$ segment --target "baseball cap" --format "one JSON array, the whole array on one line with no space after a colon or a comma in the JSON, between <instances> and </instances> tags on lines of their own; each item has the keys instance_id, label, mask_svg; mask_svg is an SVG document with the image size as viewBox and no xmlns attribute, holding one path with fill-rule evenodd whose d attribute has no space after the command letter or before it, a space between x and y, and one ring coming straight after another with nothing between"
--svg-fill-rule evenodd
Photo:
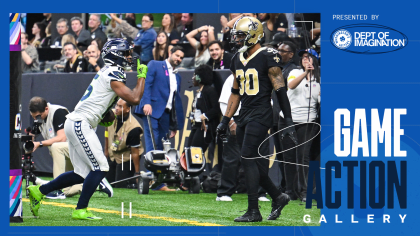
<instances>
[{"instance_id":1,"label":"baseball cap","mask_svg":"<svg viewBox=\"0 0 420 236\"><path fill-rule=\"evenodd\" d=\"M280 32L276 33L273 37L273 39L269 44L274 46L278 46L278 44L284 42L284 41L288 41L289 39L286 33L284 32Z\"/></svg>"},{"instance_id":2,"label":"baseball cap","mask_svg":"<svg viewBox=\"0 0 420 236\"><path fill-rule=\"evenodd\" d=\"M313 49L306 49L299 51L299 52L298 54L301 58L303 54L306 53L312 54L314 56L319 60L319 56L317 52Z\"/></svg>"}]
</instances>

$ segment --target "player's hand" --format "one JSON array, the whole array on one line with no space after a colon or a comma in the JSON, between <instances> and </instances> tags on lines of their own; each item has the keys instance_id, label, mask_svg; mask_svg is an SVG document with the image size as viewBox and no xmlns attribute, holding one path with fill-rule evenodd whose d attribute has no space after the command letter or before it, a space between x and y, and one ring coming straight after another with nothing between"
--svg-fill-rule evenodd
<instances>
[{"instance_id":1,"label":"player's hand","mask_svg":"<svg viewBox=\"0 0 420 236\"><path fill-rule=\"evenodd\" d=\"M172 130L170 131L171 133L169 137L170 138L172 138L176 135L177 131L178 130Z\"/></svg>"},{"instance_id":2,"label":"player's hand","mask_svg":"<svg viewBox=\"0 0 420 236\"><path fill-rule=\"evenodd\" d=\"M112 126L111 125L115 122L113 121L111 122L100 122L99 125L106 127Z\"/></svg>"},{"instance_id":3,"label":"player's hand","mask_svg":"<svg viewBox=\"0 0 420 236\"><path fill-rule=\"evenodd\" d=\"M287 127L282 133L281 138L282 140L285 136L289 136L291 140L296 144L294 145L298 145L297 133L296 132L293 122L292 118L285 118L285 122Z\"/></svg>"},{"instance_id":4,"label":"player's hand","mask_svg":"<svg viewBox=\"0 0 420 236\"><path fill-rule=\"evenodd\" d=\"M152 108L150 104L146 104L145 106L144 104L143 111L146 116L147 115L152 115Z\"/></svg>"},{"instance_id":5,"label":"player's hand","mask_svg":"<svg viewBox=\"0 0 420 236\"><path fill-rule=\"evenodd\" d=\"M217 136L223 140L224 141L228 140L227 139L226 130L227 132L228 125L231 119L229 117L225 116L223 116L221 123L217 126L216 133L217 131Z\"/></svg>"},{"instance_id":6,"label":"player's hand","mask_svg":"<svg viewBox=\"0 0 420 236\"><path fill-rule=\"evenodd\" d=\"M148 71L148 67L146 65L142 64L140 64L140 60L138 58L137 63L137 77L138 79L142 78L146 79L147 71Z\"/></svg>"}]
</instances>

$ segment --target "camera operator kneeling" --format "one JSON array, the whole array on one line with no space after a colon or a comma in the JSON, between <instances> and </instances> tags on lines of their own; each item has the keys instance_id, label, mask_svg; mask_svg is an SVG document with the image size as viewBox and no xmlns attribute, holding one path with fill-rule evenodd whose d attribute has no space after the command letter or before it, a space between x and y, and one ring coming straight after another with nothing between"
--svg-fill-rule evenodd
<instances>
[{"instance_id":1,"label":"camera operator kneeling","mask_svg":"<svg viewBox=\"0 0 420 236\"><path fill-rule=\"evenodd\" d=\"M66 115L69 114L68 109L62 106L50 104L43 97L33 97L29 103L29 107L30 113L34 120L39 120L43 121L38 128L40 130L32 130L33 135L34 134L40 133L45 140L38 142L34 142L34 147L32 152L34 152L39 148L46 146L49 148L49 152L53 159L53 177L55 178L65 172L73 170L73 167L70 161L69 155L68 144L64 130L64 124L66 120ZM65 199L67 195L69 197L80 193L82 189L82 184L79 184L66 188L62 190L54 191L46 195L47 198L54 199ZM37 184L43 184L47 182L37 178ZM34 128L37 128L35 123Z\"/></svg>"}]
</instances>

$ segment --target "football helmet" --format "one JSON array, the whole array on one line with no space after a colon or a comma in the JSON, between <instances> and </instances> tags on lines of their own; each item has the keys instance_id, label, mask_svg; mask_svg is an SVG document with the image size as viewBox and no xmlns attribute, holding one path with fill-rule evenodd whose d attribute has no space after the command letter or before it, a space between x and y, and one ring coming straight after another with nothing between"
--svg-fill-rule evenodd
<instances>
[{"instance_id":1,"label":"football helmet","mask_svg":"<svg viewBox=\"0 0 420 236\"><path fill-rule=\"evenodd\" d=\"M101 51L101 55L106 65L107 64L113 66L117 66L123 68L127 67L128 66L132 66L134 61L132 57L133 48L126 40L122 39L118 38L120 39L113 39L106 42Z\"/></svg>"},{"instance_id":2,"label":"football helmet","mask_svg":"<svg viewBox=\"0 0 420 236\"><path fill-rule=\"evenodd\" d=\"M264 36L263 27L260 21L254 17L250 17L246 16L241 18L236 21L231 32L232 38L235 42L237 47L239 47L239 52L245 52L249 48L255 45L260 42L260 41Z\"/></svg>"}]
</instances>

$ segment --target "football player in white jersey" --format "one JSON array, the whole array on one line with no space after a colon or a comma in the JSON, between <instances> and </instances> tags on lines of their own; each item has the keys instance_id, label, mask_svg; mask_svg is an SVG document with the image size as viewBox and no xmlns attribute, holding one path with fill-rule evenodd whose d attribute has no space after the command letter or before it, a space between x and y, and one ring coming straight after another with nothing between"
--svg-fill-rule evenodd
<instances>
[{"instance_id":1,"label":"football player in white jersey","mask_svg":"<svg viewBox=\"0 0 420 236\"><path fill-rule=\"evenodd\" d=\"M73 112L68 115L64 127L65 133L69 143L69 152L71 161L74 167L74 171L66 172L47 184L40 186L29 186L30 207L33 214L37 217L40 205L44 195L54 190L59 189L77 184L83 183L83 188L76 208L72 214L72 219L93 220L101 220L102 218L94 216L93 213L87 210L89 201L99 184L106 185L104 189L112 189L107 182L102 181L109 170L107 160L102 150L101 144L95 132L96 125L110 126L114 121L111 109L119 97L131 104L139 104L144 91L144 85L147 72L147 66L138 64L137 68L138 76L137 86L132 90L125 85L126 81L126 75L123 68L133 63L132 55L132 47L124 39L115 39L107 42L104 46L101 52L103 58L106 65L97 73ZM112 197L112 190L107 192Z\"/></svg>"}]
</instances>

